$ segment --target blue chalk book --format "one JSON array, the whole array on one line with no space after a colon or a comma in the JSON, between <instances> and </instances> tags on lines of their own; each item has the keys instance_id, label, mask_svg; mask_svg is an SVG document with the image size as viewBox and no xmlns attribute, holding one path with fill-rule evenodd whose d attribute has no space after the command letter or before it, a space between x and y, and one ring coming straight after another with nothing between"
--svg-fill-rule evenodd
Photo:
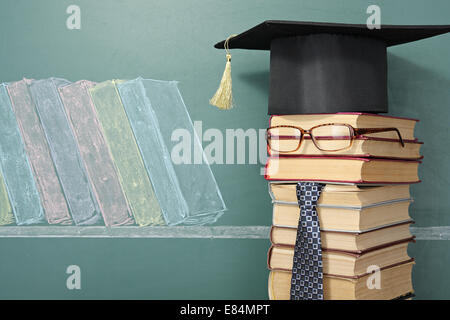
<instances>
[{"instance_id":1,"label":"blue chalk book","mask_svg":"<svg viewBox=\"0 0 450 320\"><path fill-rule=\"evenodd\" d=\"M44 210L41 204L39 194L29 162L26 154L24 145L12 107L9 95L6 88L6 84L0 84L0 91L0 171L4 178L6 188L17 225L26 225L44 223L45 219Z\"/></svg>"},{"instance_id":2,"label":"blue chalk book","mask_svg":"<svg viewBox=\"0 0 450 320\"><path fill-rule=\"evenodd\" d=\"M58 87L70 84L68 80L53 78L48 79L38 80L32 81L29 85L30 93L35 104L49 147L55 167L72 217L76 225L91 225L103 222L100 211L87 176L86 170L83 164L76 140L72 131L70 125L57 89Z\"/></svg>"}]
</instances>

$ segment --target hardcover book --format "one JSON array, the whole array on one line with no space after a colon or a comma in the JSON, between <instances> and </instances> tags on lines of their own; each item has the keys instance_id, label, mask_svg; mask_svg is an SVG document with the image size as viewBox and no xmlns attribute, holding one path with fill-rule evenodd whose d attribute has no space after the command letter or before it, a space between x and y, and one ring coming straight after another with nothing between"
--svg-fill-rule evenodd
<instances>
[{"instance_id":1,"label":"hardcover book","mask_svg":"<svg viewBox=\"0 0 450 320\"><path fill-rule=\"evenodd\" d=\"M388 158L397 159L409 159L413 160L423 158L420 154L420 149L423 143L416 140L403 140L405 146L401 146L400 140L396 139L381 138L366 136L359 136L354 139L349 147L331 152L318 149L314 144L310 136L305 136L298 149L286 152L281 152L268 148L268 152L270 156L293 156L297 155L316 156L324 155L329 156L343 156L366 157ZM278 143L279 150L287 150L293 141L281 140ZM320 140L320 146L332 148L336 140L331 139L327 140Z\"/></svg>"},{"instance_id":2,"label":"hardcover book","mask_svg":"<svg viewBox=\"0 0 450 320\"><path fill-rule=\"evenodd\" d=\"M323 291L325 300L376 300L380 299L387 300L393 299L407 294L413 291L411 274L414 261L410 260L393 266L382 268L380 272L381 282L380 289L370 289L367 284L371 273L367 273L356 278L324 275L323 280ZM291 279L292 275L290 271L271 271L269 276L268 287L269 298L272 300L290 300L290 295Z\"/></svg>"},{"instance_id":3,"label":"hardcover book","mask_svg":"<svg viewBox=\"0 0 450 320\"><path fill-rule=\"evenodd\" d=\"M391 245L388 245L371 250L367 250L361 253L355 253L339 250L322 249L323 274L328 275L332 275L353 278L357 278L366 274L371 266L375 265L381 268L387 267L410 260L407 251L408 244L411 240L408 240ZM294 246L288 246L274 245L269 249L268 256L268 268L271 270L277 270L292 271L294 252Z\"/></svg>"},{"instance_id":4,"label":"hardcover book","mask_svg":"<svg viewBox=\"0 0 450 320\"><path fill-rule=\"evenodd\" d=\"M341 206L335 206L317 205L317 211L319 218L320 227L325 230L344 231L349 231L364 232L379 227L410 220L409 212L408 211L410 204L408 199L403 201L394 201L377 205L366 206L361 208L357 208ZM297 228L300 215L300 210L297 203L273 203L273 226Z\"/></svg>"},{"instance_id":5,"label":"hardcover book","mask_svg":"<svg viewBox=\"0 0 450 320\"><path fill-rule=\"evenodd\" d=\"M396 185L374 186L357 185L335 184L328 184L323 187L318 203L317 201L318 206L345 207L350 207L358 209L391 202L411 200L409 185ZM269 182L269 193L274 203L298 203L296 191L297 183L287 182Z\"/></svg>"},{"instance_id":6,"label":"hardcover book","mask_svg":"<svg viewBox=\"0 0 450 320\"><path fill-rule=\"evenodd\" d=\"M296 157L270 157L267 162L265 170L265 179L270 180L313 181L348 183L365 183L378 184L401 183L408 184L420 182L418 175L418 166L420 161L393 160L368 158L338 157L317 157L300 156Z\"/></svg>"},{"instance_id":7,"label":"hardcover book","mask_svg":"<svg viewBox=\"0 0 450 320\"><path fill-rule=\"evenodd\" d=\"M390 127L397 128L404 140L415 141L414 132L415 125L420 120L367 113L345 112L340 113L316 114L273 115L270 119L270 126L287 125L300 127L307 130L319 124L338 123L345 123L357 128L385 128ZM390 131L385 132L365 134L366 137L373 137L398 140L398 137L395 131Z\"/></svg>"},{"instance_id":8,"label":"hardcover book","mask_svg":"<svg viewBox=\"0 0 450 320\"><path fill-rule=\"evenodd\" d=\"M389 244L410 240L414 238L411 234L409 227L412 221L406 221L388 226L384 226L363 232L357 232L349 231L345 232L339 231L321 230L321 242L322 248L349 251L347 252L361 253L367 250L372 249ZM297 228L289 228L272 226L270 234L270 239L273 245L286 245L291 246L295 245L297 236Z\"/></svg>"}]
</instances>

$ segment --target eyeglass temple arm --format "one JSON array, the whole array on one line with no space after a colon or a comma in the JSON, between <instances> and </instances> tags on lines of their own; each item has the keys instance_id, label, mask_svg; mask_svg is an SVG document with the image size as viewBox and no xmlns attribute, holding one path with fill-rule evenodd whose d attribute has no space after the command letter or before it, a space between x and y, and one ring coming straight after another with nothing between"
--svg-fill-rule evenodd
<instances>
[{"instance_id":1,"label":"eyeglass temple arm","mask_svg":"<svg viewBox=\"0 0 450 320\"><path fill-rule=\"evenodd\" d=\"M383 132L394 131L397 133L399 139L402 146L403 148L405 145L399 130L396 128L355 128L355 134L358 135L366 134Z\"/></svg>"}]
</instances>

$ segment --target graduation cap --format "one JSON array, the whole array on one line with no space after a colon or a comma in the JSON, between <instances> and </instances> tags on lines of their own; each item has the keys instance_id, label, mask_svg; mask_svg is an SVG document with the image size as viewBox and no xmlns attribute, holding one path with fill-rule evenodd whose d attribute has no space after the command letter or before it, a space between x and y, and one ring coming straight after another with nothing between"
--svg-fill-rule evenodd
<instances>
[{"instance_id":1,"label":"graduation cap","mask_svg":"<svg viewBox=\"0 0 450 320\"><path fill-rule=\"evenodd\" d=\"M387 47L415 41L450 32L450 25L403 26L399 25L381 25L381 29L369 29L367 25L268 20L240 34L231 36L227 39L216 44L215 48L227 50L227 65L219 89L209 103L225 109L232 107L231 82L231 57L229 49L270 50L270 77L269 114L333 113L338 112L388 112L387 87Z\"/></svg>"}]
</instances>

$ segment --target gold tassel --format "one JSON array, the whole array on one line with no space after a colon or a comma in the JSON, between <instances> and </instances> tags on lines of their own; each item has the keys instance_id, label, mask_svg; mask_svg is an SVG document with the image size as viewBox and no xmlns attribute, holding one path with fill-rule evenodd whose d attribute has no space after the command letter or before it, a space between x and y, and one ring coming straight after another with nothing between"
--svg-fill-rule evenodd
<instances>
[{"instance_id":1,"label":"gold tassel","mask_svg":"<svg viewBox=\"0 0 450 320\"><path fill-rule=\"evenodd\" d=\"M236 35L231 35L225 40L224 47L226 51L226 64L225 68L219 87L214 95L210 100L210 104L217 107L222 110L227 110L233 107L232 87L231 68L231 55L229 51L229 47L228 44L230 39Z\"/></svg>"}]
</instances>

